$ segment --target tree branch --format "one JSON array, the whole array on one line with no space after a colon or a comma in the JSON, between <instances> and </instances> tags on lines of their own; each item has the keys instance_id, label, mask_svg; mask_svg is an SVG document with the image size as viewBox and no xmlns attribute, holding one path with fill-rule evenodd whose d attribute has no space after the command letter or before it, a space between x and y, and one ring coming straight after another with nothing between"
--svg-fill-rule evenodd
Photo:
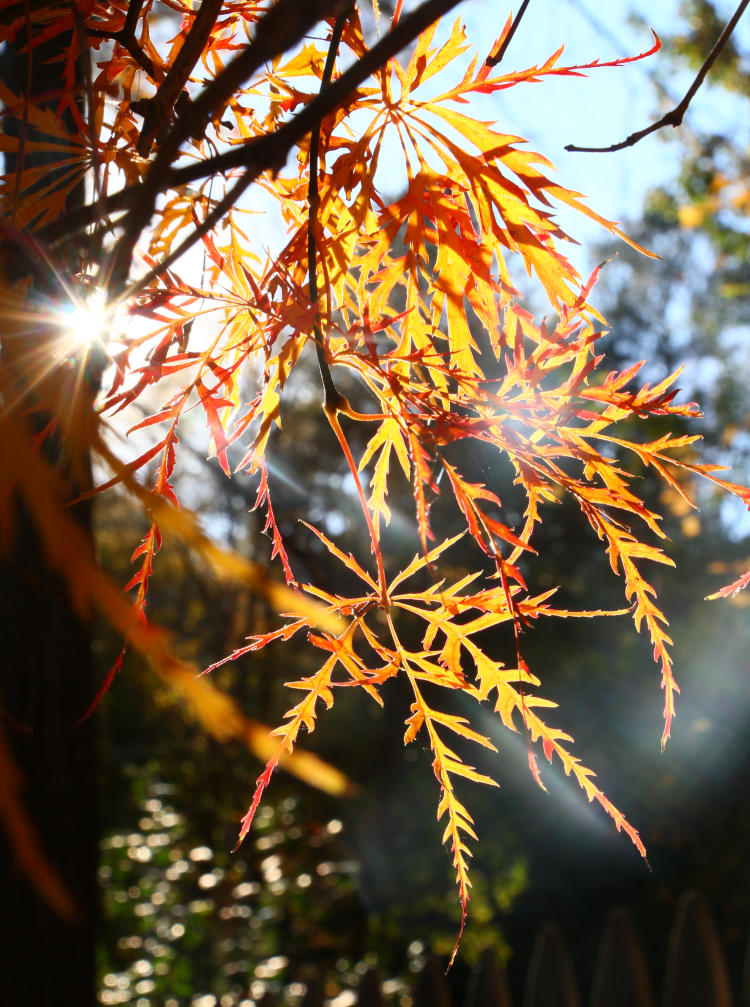
<instances>
[{"instance_id":1,"label":"tree branch","mask_svg":"<svg viewBox=\"0 0 750 1007\"><path fill-rule=\"evenodd\" d=\"M199 59L216 21L222 5L222 0L202 0L200 7L193 21L186 38L166 76L159 86L155 95L144 102L145 106L141 112L144 118L143 128L137 146L137 152L144 157L148 156L152 143L164 126L172 109L182 94L189 77Z\"/></svg>"},{"instance_id":2,"label":"tree branch","mask_svg":"<svg viewBox=\"0 0 750 1007\"><path fill-rule=\"evenodd\" d=\"M110 39L119 43L151 78L155 83L162 79L164 74L159 70L138 43L135 37L135 31L142 9L144 0L130 0L127 10L123 26L119 31L113 32L86 26L86 33L94 38Z\"/></svg>"},{"instance_id":3,"label":"tree branch","mask_svg":"<svg viewBox=\"0 0 750 1007\"><path fill-rule=\"evenodd\" d=\"M632 146L650 134L668 125L675 128L681 125L685 114L693 98L703 83L708 73L730 37L739 20L747 7L750 0L741 0L740 4L720 35L697 74L693 82L680 103L658 120L647 127L631 134L623 140L605 147L588 147L569 144L564 149L571 152L614 152Z\"/></svg>"},{"instance_id":4,"label":"tree branch","mask_svg":"<svg viewBox=\"0 0 750 1007\"><path fill-rule=\"evenodd\" d=\"M115 33L86 26L86 34L92 37L116 41L122 46L142 69L156 82L159 78L159 73L153 62L140 46L132 33L128 33L127 26Z\"/></svg>"},{"instance_id":5,"label":"tree branch","mask_svg":"<svg viewBox=\"0 0 750 1007\"><path fill-rule=\"evenodd\" d=\"M495 54L487 57L485 61L485 65L491 67L497 66L502 60L524 15L531 0L523 0L521 5L506 36Z\"/></svg>"}]
</instances>

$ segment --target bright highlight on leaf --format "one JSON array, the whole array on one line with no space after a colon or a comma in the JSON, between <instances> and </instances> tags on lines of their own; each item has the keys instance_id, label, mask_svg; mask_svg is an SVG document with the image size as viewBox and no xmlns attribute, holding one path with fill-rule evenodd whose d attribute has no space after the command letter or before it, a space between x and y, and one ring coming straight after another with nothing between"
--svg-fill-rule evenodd
<instances>
[{"instance_id":1,"label":"bright highlight on leaf","mask_svg":"<svg viewBox=\"0 0 750 1007\"><path fill-rule=\"evenodd\" d=\"M2 93L3 104L36 132L3 142L22 164L24 150L54 148L59 183L40 187L40 172L22 167L2 184L17 204L14 227L30 227L50 262L82 244L99 252L103 291L66 310L60 323L78 371L65 362L34 377L25 346L44 358L44 335L16 339L19 312L7 312L14 367L1 375L0 398L16 411L3 419L34 445L36 464L26 468L5 440L9 489L0 500L0 533L10 525L14 493L26 501L52 560L83 612L97 608L175 684L214 735L242 737L266 762L239 830L241 842L277 767L285 765L329 792L347 791L347 778L298 750L344 687L384 705L384 683L399 676L412 695L403 741L430 746L437 815L455 873L464 926L471 888L469 864L476 834L468 805L469 783L496 786L496 780L464 759L467 743L494 753L495 742L474 727L467 710L489 705L501 728L526 734L531 775L543 787L539 756L560 766L646 856L638 832L600 790L540 690L545 669L527 664L525 637L538 619L629 617L650 640L664 693L664 738L669 738L677 690L667 625L647 564L671 565L658 515L641 499L637 469L648 466L677 493L699 475L750 504L750 494L686 452L694 437L664 433L655 440L644 422L693 419L698 407L677 401L676 373L651 386L639 377L640 364L613 372L601 347L606 327L592 299L599 270L582 279L564 253L569 239L555 219L556 206L568 206L630 240L555 179L551 162L497 124L476 117L471 102L562 75L580 76L647 56L572 66L561 66L562 50L526 69L497 58L512 26L486 53L470 53L461 21L438 23L456 2L431 0L379 22L379 38L365 36L358 9L333 2L213 3L181 7L182 24L173 43L157 43L149 5L96 3L81 15L92 45L109 45L87 94L86 124L74 139L51 111ZM288 711L271 735L169 656L169 645L148 620L148 586L158 571L162 536L178 536L224 576L241 579L275 611L275 622L205 670L273 646L289 692ZM121 486L148 514L148 530L133 552L127 602L102 578L93 561L74 564L65 501L40 448L53 433L84 458L92 451L112 475L98 490ZM319 465L360 521L358 546L339 544L327 525L298 528L338 573L308 584L274 500L278 487L270 455L279 428L294 431L299 414L291 377L306 390L320 380ZM277 572L219 548L178 505L174 479L183 458L182 431L190 413L206 425L206 452L228 477L255 479L250 502L259 513ZM578 507L622 587L623 607L613 612L568 610L564 590L539 589L540 528L563 498ZM139 323L122 332L95 409L80 348L108 337L109 303L120 303ZM282 248L266 252L244 194L256 190L275 211L271 226L286 233ZM120 458L103 428L133 405L142 407L130 430L140 440L135 459ZM412 508L414 557L395 563L394 509ZM0 41L23 28L53 33L34 4L0 29ZM81 210L65 210L66 193L89 171L97 198ZM307 646L316 663L288 669L283 647L293 638ZM534 316L520 291L530 277L547 317ZM33 437L27 418L35 409L51 420ZM121 654L92 704L92 709L123 668ZM78 50L69 49L64 70L73 80ZM320 378L304 368L315 358Z\"/></svg>"}]
</instances>

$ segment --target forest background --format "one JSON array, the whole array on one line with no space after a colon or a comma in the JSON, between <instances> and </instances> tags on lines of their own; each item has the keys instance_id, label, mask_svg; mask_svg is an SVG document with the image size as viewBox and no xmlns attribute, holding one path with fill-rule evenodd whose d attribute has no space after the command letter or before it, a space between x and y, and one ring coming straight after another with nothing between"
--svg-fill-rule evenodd
<instances>
[{"instance_id":1,"label":"forest background","mask_svg":"<svg viewBox=\"0 0 750 1007\"><path fill-rule=\"evenodd\" d=\"M101 1003L240 1003L239 988L259 998L265 987L284 989L293 1002L315 969L328 972L330 995L356 981L362 962L379 964L397 997L404 977L427 950L450 954L459 918L434 815L428 753L400 748L402 723L344 696L338 716L322 722L309 746L359 784L353 796L333 799L279 776L245 847L233 854L235 823L257 767L243 748L211 741L132 655L99 710L102 882L105 900L100 946ZM476 856L471 923L464 936L458 971L490 943L508 958L511 976L543 918L562 922L579 970L586 974L606 908L624 901L635 911L655 960L677 899L688 885L706 892L727 943L733 970L738 971L750 916L750 877L743 863L750 822L746 806L748 692L745 677L750 642L743 594L721 607L702 598L747 568L748 530L738 510L707 495L698 516L654 484L651 490L665 508L679 573L660 569L655 581L670 617L683 691L674 738L663 754L659 753L660 711L648 643L628 631L575 621L537 629L528 642L530 657L551 670L544 684L608 796L636 822L648 847L651 872L563 776L545 766L546 796L529 781L524 740L502 735L502 791L476 795L476 816L484 839ZM649 7L648 21L663 32L664 50L648 63L612 72L611 90L592 78L533 85L538 93L518 108L498 103L486 118L508 118L508 130L526 135L559 166L562 182L588 194L595 209L627 222L626 232L663 257L655 264L621 246L602 274L597 303L615 331L608 346L614 361L623 365L647 356L654 381L684 360L683 395L702 401L707 457L734 466L733 478L747 479L748 381L748 31L744 22L682 129L612 155L563 154L563 142L604 144L621 138L670 104L657 84L679 98L727 9L699 3ZM212 578L189 551L173 544L162 553L148 604L154 621L179 629L185 656L203 666L269 625L267 602ZM274 509L295 561L325 574L326 557L301 536L294 519L304 494L309 514L327 514L345 539L358 534L354 508L335 477L318 478L313 409L273 445ZM612 44L611 59L643 48L644 25L601 23L584 4L531 5L516 44L540 60L565 40L570 61L586 61ZM233 547L256 549L263 519L251 511L257 487L229 481L195 449L180 479L180 497L203 516L204 526ZM546 530L547 583L564 583L577 608L616 607L619 594L606 565L573 509L561 508ZM275 724L283 713L282 680L266 653L217 671L221 684L261 721ZM129 577L127 546L145 531L123 497L96 510L97 541L103 557L123 584ZM616 251L588 227L578 230L583 273ZM118 641L102 625L94 643L102 676L117 653ZM483 29L485 13L467 6L468 31ZM413 552L414 530L404 523L405 558ZM350 746L351 723L356 723L359 745Z\"/></svg>"}]
</instances>

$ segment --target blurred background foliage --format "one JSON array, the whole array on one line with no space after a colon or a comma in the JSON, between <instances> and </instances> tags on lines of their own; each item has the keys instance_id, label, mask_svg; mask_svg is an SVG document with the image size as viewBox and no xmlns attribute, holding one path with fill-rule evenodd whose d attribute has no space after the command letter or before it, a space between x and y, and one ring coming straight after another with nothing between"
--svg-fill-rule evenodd
<instances>
[{"instance_id":1,"label":"blurred background foliage","mask_svg":"<svg viewBox=\"0 0 750 1007\"><path fill-rule=\"evenodd\" d=\"M456 936L459 913L435 817L436 793L427 751L401 746L408 699L396 680L384 691L388 714L346 689L310 740L310 748L346 771L359 788L352 799L333 799L279 775L243 848L231 852L260 765L237 744L220 745L203 734L172 695L130 656L99 710L101 755L101 879L104 895L100 953L101 1003L209 1007L259 1002L268 988L300 1003L313 975L323 970L330 998L355 985L369 964L379 965L391 1003L408 1004L408 978L427 950L447 955ZM467 795L483 838L477 851L470 921L453 975L457 985L483 947L495 945L516 983L540 923L551 916L562 923L581 977L589 976L605 912L615 903L634 910L656 971L675 904L688 886L702 889L713 908L736 973L750 922L750 875L744 862L750 841L747 656L750 652L749 591L728 602L705 603L703 597L750 567L750 528L745 517L706 487L688 486L701 505L697 512L642 473L648 500L663 511L676 571L660 567L653 580L668 607L682 693L672 741L660 755L660 692L647 641L634 636L629 620L572 620L536 625L522 641L530 668L543 674L543 695L560 703L559 726L570 732L608 795L642 831L653 872L552 766L542 766L549 793L538 791L528 774L526 740L485 723L501 754L477 768L498 778L502 790ZM649 261L622 245L595 249L595 262L614 257L603 270L598 301L612 328L606 344L615 368L645 358L653 381L683 363L682 394L699 400L705 413L698 450L733 468L738 481L750 479L750 273L750 153L735 131L695 132L685 125L678 136L683 149L680 175L651 194L625 230L662 257ZM356 554L361 532L352 490L330 436L308 406L320 396L311 362L308 382L298 381L295 414L275 438L269 469L276 516L298 579L325 579L330 560L319 542L296 519L300 512ZM266 603L239 586L220 583L183 547L167 544L159 557L149 596L150 618L173 629L185 656L204 666L275 623ZM529 575L531 590L560 585L560 604L573 609L620 607L623 592L580 514L565 504L548 510ZM198 512L207 530L255 558L269 558L260 516L252 512L256 488L241 478L227 481L217 467L192 451L186 430L179 497ZM249 715L274 726L284 712L283 679L312 672L311 654L290 645L248 656L213 673ZM663 40L675 67L698 67L724 22L713 3L683 3L679 32ZM96 513L99 551L123 583L129 578L127 556L143 532L122 498L107 498ZM710 80L718 102L727 94L750 121L750 53L729 45ZM407 486L394 479L388 562L405 564L418 547ZM490 468L479 447L472 448L477 480L493 486L513 514L514 497L509 473ZM120 648L102 627L96 645L103 676ZM451 508L440 498L433 509L437 533L450 532ZM457 569L475 569L481 558L454 548ZM663 432L656 421L640 435L651 440ZM510 654L510 641L498 633L493 646Z\"/></svg>"}]
</instances>

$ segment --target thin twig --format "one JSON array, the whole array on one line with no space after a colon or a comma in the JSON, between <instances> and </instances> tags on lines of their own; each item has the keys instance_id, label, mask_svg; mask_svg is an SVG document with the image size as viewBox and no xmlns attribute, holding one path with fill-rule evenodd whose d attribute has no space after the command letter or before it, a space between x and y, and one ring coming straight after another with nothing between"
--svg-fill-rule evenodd
<instances>
[{"instance_id":1,"label":"thin twig","mask_svg":"<svg viewBox=\"0 0 750 1007\"><path fill-rule=\"evenodd\" d=\"M326 411L337 411L345 402L335 386L326 357L327 338L324 342L320 321L319 296L317 282L317 245L315 233L317 227L320 202L318 182L320 138L322 119L318 118L311 132L309 163L308 208L308 283L309 295L314 314L313 326L318 364L324 388L324 407ZM323 92L330 84L340 41L350 12L338 15L334 24L322 77L320 91Z\"/></svg>"},{"instance_id":2,"label":"thin twig","mask_svg":"<svg viewBox=\"0 0 750 1007\"><path fill-rule=\"evenodd\" d=\"M658 120L647 127L631 134L624 140L605 147L587 147L570 144L565 146L565 151L578 152L614 152L634 145L645 137L668 125L675 128L681 125L685 114L693 98L703 83L708 73L730 37L739 20L747 7L750 0L741 0L740 4L720 35L697 74L693 82L680 103Z\"/></svg>"},{"instance_id":3,"label":"thin twig","mask_svg":"<svg viewBox=\"0 0 750 1007\"><path fill-rule=\"evenodd\" d=\"M239 198L255 180L260 172L247 171L238 180L216 204L199 225L192 229L187 237L162 260L144 275L121 292L117 300L125 303L142 291L156 278L162 275L187 251L218 224L227 212L235 205Z\"/></svg>"},{"instance_id":4,"label":"thin twig","mask_svg":"<svg viewBox=\"0 0 750 1007\"><path fill-rule=\"evenodd\" d=\"M119 43L151 78L155 83L164 77L157 69L150 58L138 43L135 37L135 32L143 5L144 0L129 0L126 16L122 29L113 33L91 27L87 27L88 34L95 38L111 39Z\"/></svg>"},{"instance_id":5,"label":"thin twig","mask_svg":"<svg viewBox=\"0 0 750 1007\"><path fill-rule=\"evenodd\" d=\"M506 36L495 54L487 57L485 61L485 65L491 67L497 66L502 60L524 15L531 0L523 0L521 5Z\"/></svg>"}]
</instances>

